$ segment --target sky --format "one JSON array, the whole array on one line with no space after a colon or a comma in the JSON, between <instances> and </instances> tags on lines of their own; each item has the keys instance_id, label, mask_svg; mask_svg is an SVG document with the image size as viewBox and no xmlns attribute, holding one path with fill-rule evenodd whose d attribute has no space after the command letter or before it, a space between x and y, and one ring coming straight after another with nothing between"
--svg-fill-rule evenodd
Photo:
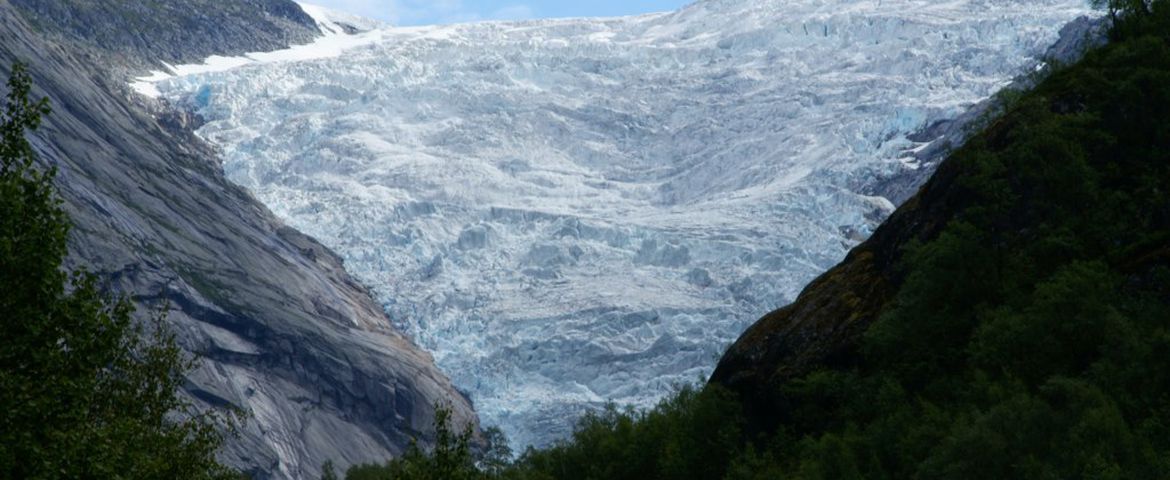
<instances>
[{"instance_id":1,"label":"sky","mask_svg":"<svg viewBox=\"0 0 1170 480\"><path fill-rule=\"evenodd\" d=\"M504 20L590 16L613 16L674 10L690 2L689 0L435 0L304 0L309 3L383 20L399 25L418 25L485 20Z\"/></svg>"}]
</instances>

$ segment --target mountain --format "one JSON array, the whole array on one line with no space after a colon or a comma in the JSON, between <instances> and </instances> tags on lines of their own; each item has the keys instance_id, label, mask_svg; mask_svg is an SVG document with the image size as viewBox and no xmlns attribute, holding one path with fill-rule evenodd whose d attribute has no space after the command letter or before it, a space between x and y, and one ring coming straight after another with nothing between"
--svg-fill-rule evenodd
<instances>
[{"instance_id":1,"label":"mountain","mask_svg":"<svg viewBox=\"0 0 1170 480\"><path fill-rule=\"evenodd\" d=\"M749 398L767 403L768 391L787 381L854 355L862 333L886 310L907 273L901 266L908 248L913 242L936 238L954 215L960 201L956 200L964 191L955 185L960 175L958 160L934 170L923 185L867 239L851 250L844 260L810 283L795 301L760 318L725 352L711 378L712 382L727 386ZM1064 65L1076 63L1087 49L1101 46L1105 43L1107 21L1081 18L1064 26L1059 41L1050 48L1046 57ZM1002 92L1013 95L1034 87L1035 79L1020 79L1017 85ZM986 105L979 113L993 115L1003 106Z\"/></svg>"},{"instance_id":2,"label":"mountain","mask_svg":"<svg viewBox=\"0 0 1170 480\"><path fill-rule=\"evenodd\" d=\"M275 31L305 14L289 2L68 2L44 1L12 3L0 0L0 75L19 59L28 64L38 90L33 94L50 98L54 111L31 140L44 163L59 168L58 187L73 224L69 265L95 271L112 293L131 295L142 316L165 309L183 348L201 358L201 366L188 379L184 391L203 407L236 406L250 415L239 436L224 451L225 461L259 478L312 478L326 458L343 465L383 460L404 450L415 437L428 441L434 404L449 403L459 423L476 421L469 401L455 389L427 354L396 330L368 290L345 272L341 259L324 246L281 222L244 190L225 179L216 150L190 132L197 119L131 92L121 71L134 63L104 63L115 57L108 47L144 63L160 52L187 52L158 58L170 60L278 46L316 31L313 24ZM257 5L277 6L296 15L288 22L237 17ZM104 25L119 25L129 11L141 16L145 26L99 30ZM185 33L223 28L224 34L189 42ZM71 12L45 24L43 12ZM216 22L223 18L234 18L230 28ZM112 30L135 37L107 37ZM100 11L86 6L118 7Z\"/></svg>"},{"instance_id":3,"label":"mountain","mask_svg":"<svg viewBox=\"0 0 1170 480\"><path fill-rule=\"evenodd\" d=\"M172 64L197 62L213 55L238 55L249 51L281 49L293 44L306 43L321 35L316 24L297 4L287 0L185 0L181 2L153 2L110 0L9 0L34 30L56 40L63 40L90 53L104 56L109 67L158 67L160 62ZM133 69L118 69L121 74Z\"/></svg>"},{"instance_id":4,"label":"mountain","mask_svg":"<svg viewBox=\"0 0 1170 480\"><path fill-rule=\"evenodd\" d=\"M1055 70L1034 89L1008 100L1004 114L946 160L922 189L838 265L811 283L794 303L760 318L724 355L710 381L741 396L754 430L775 432L789 444L790 461L809 459L800 471L824 468L858 472L866 478L1162 478L1170 461L1163 425L1167 425L1167 321L1170 317L1170 179L1166 123L1170 117L1170 8L1164 0L1124 5L1110 43L1075 64Z\"/></svg>"},{"instance_id":5,"label":"mountain","mask_svg":"<svg viewBox=\"0 0 1170 480\"><path fill-rule=\"evenodd\" d=\"M932 172L938 157L963 140L966 125L982 116L980 102L1039 66L1064 25L1090 12L1082 0L882 0L705 0L675 12L614 19L574 19L377 29L302 48L178 69L191 73L159 76L150 88L204 120L197 133L221 149L228 178L247 189L283 219L337 251L353 274L372 289L397 326L435 355L439 365L473 398L485 423L503 427L518 447L565 437L579 413L607 402L650 406L677 383L704 378L718 357L760 313L791 302L808 282L841 260ZM1083 30L1065 31L1078 41Z\"/></svg>"},{"instance_id":6,"label":"mountain","mask_svg":"<svg viewBox=\"0 0 1170 480\"><path fill-rule=\"evenodd\" d=\"M414 456L349 472L348 479L419 478L442 471L438 478L598 480L704 480L1021 479L1164 479L1170 465L1170 177L1170 0L1111 3L1107 41L1077 61L1055 66L1031 78L1029 88L999 94L993 114L973 125L967 142L947 156L933 177L846 259L807 287L794 304L762 318L729 349L706 386L681 388L649 410L611 408L584 417L571 436L503 467L479 470L469 462L452 462L452 455Z\"/></svg>"}]
</instances>

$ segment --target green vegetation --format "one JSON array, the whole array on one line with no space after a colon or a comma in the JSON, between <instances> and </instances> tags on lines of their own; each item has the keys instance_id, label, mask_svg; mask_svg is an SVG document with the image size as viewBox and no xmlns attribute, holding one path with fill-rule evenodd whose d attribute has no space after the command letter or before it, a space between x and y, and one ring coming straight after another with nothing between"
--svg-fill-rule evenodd
<instances>
[{"instance_id":1,"label":"green vegetation","mask_svg":"<svg viewBox=\"0 0 1170 480\"><path fill-rule=\"evenodd\" d=\"M39 479L67 478L182 479L232 478L234 474L215 462L214 454L222 439L220 417L198 412L176 394L191 363L183 359L173 337L164 327L161 315L145 328L132 320L132 307L127 300L109 300L100 293L94 275L62 271L69 225L53 185L55 170L39 171L34 164L35 152L25 137L26 130L35 130L50 109L46 100L31 100L31 80L24 67L17 64L9 82L6 108L0 117L0 340L0 466L0 478Z\"/></svg>"},{"instance_id":2,"label":"green vegetation","mask_svg":"<svg viewBox=\"0 0 1170 480\"><path fill-rule=\"evenodd\" d=\"M619 410L612 406L602 412L588 414L580 420L572 439L546 450L529 449L514 463L502 435L495 428L485 431L486 448L471 448L472 432L468 429L457 435L453 433L449 410L436 409L436 446L429 453L413 445L405 455L384 464L352 467L345 476L349 480L389 480L584 479L643 479L666 478L693 479L719 479L742 445L745 422L733 395L717 387L700 388L685 387L650 411Z\"/></svg>"},{"instance_id":3,"label":"green vegetation","mask_svg":"<svg viewBox=\"0 0 1170 480\"><path fill-rule=\"evenodd\" d=\"M743 413L736 399L718 386L683 390L648 413L610 410L584 418L572 438L545 450L527 452L506 469L480 470L463 447L454 448L460 458L440 462L451 477L436 476L438 457L413 453L384 467L366 466L349 471L350 479L492 478L520 479L1170 479L1170 0L1105 2L1118 15L1112 43L1053 73L1033 90L1014 98L1004 115L952 156L947 165L956 176L941 235L905 246L904 280L876 323L865 333L855 360L797 377L780 388L772 413L780 424L762 429ZM450 436L441 441L437 452L452 452Z\"/></svg>"},{"instance_id":4,"label":"green vegetation","mask_svg":"<svg viewBox=\"0 0 1170 480\"><path fill-rule=\"evenodd\" d=\"M479 478L483 475L477 467L471 448L472 431L468 427L458 433L451 429L451 409L438 406L435 410L436 446L429 452L423 452L416 444L412 444L405 454L383 466L371 465L354 467L347 471L346 478L352 480L414 479L423 480L470 480Z\"/></svg>"}]
</instances>

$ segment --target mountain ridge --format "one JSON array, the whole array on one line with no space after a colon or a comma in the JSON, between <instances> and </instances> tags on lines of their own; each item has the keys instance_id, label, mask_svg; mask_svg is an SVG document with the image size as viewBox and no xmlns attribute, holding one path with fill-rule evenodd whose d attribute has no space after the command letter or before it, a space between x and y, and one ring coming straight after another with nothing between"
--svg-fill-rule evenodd
<instances>
[{"instance_id":1,"label":"mountain ridge","mask_svg":"<svg viewBox=\"0 0 1170 480\"><path fill-rule=\"evenodd\" d=\"M841 263L807 287L796 302L763 318L730 349L706 387L681 387L650 410L610 408L583 418L569 439L527 454L503 470L458 469L466 478L651 479L768 480L777 479L1162 479L1170 467L1170 380L1170 333L1170 126L1170 1L1109 3L1122 11L1108 28L1109 42L1079 60L1041 72L1025 90L1003 94L992 116L976 124L970 140L949 155L926 185ZM445 468L441 458L415 457L351 472L353 479Z\"/></svg>"},{"instance_id":2,"label":"mountain ridge","mask_svg":"<svg viewBox=\"0 0 1170 480\"><path fill-rule=\"evenodd\" d=\"M208 120L197 132L224 151L226 172L287 220L339 251L354 274L369 284L400 327L424 346L474 399L486 422L503 426L517 448L545 444L570 432L572 417L611 401L649 407L675 383L706 376L718 356L759 314L794 299L805 283L838 261L895 207L889 200L907 194L931 171L932 156L963 140L962 124L979 116L968 109L1041 62L1064 24L1090 12L1079 0L1014 1L756 2L697 2L677 12L611 19L544 20L380 29L363 35L361 45L326 57L275 56L234 69L178 75L153 84L164 97Z\"/></svg>"},{"instance_id":3,"label":"mountain ridge","mask_svg":"<svg viewBox=\"0 0 1170 480\"><path fill-rule=\"evenodd\" d=\"M108 68L122 75L144 68L157 68L166 64L192 63L213 55L237 55L251 51L270 50L310 41L321 33L313 20L294 2L287 0L186 0L181 3L108 0L89 1L75 0L9 0L36 32L60 41L66 41L89 53L103 56Z\"/></svg>"},{"instance_id":4,"label":"mountain ridge","mask_svg":"<svg viewBox=\"0 0 1170 480\"><path fill-rule=\"evenodd\" d=\"M767 389L818 368L846 363L854 356L860 336L878 317L892 297L895 286L904 280L904 272L896 268L904 256L903 245L934 238L945 225L935 220L940 212L959 209L954 202L955 182L960 173L959 166L942 161L972 133L974 119L959 123L958 131L951 127L941 138L946 138L950 147L928 152L923 163L938 165L905 200L896 211L879 226L870 237L851 250L844 260L808 284L795 301L762 317L750 326L722 356L709 381L726 386L744 396L749 405L767 403ZM1109 23L1105 18L1090 19L1082 17L1062 28L1060 40L1050 48L1045 58L1056 64L1055 68L1076 63L1085 52L1105 44ZM1005 100L992 97L964 115L990 119L999 114ZM1003 91L1011 93L1033 89L1037 79L1023 76Z\"/></svg>"},{"instance_id":5,"label":"mountain ridge","mask_svg":"<svg viewBox=\"0 0 1170 480\"><path fill-rule=\"evenodd\" d=\"M183 349L202 358L200 367L188 377L184 391L204 409L233 404L251 415L238 437L227 442L223 454L225 462L259 478L301 478L314 476L325 459L341 465L384 460L405 450L415 438L428 442L434 405L449 402L459 422L476 424L472 406L434 365L433 359L393 328L382 309L362 286L344 271L340 258L319 243L280 222L248 193L224 179L216 151L188 130L198 120L128 92L123 75L110 72L124 65L95 62L93 50L34 32L11 3L0 0L0 58L5 71L13 61L24 60L33 76L37 95L48 97L55 111L31 140L43 164L58 167L58 188L73 223L67 266L94 271L111 293L131 295L141 317L169 306L168 319Z\"/></svg>"},{"instance_id":6,"label":"mountain ridge","mask_svg":"<svg viewBox=\"0 0 1170 480\"><path fill-rule=\"evenodd\" d=\"M1132 12L1110 36L1119 41L1095 50L1083 61L1056 68L1033 88L1007 101L1005 111L943 163L922 188L841 263L811 283L794 303L763 316L727 350L709 383L738 393L755 431L783 432L847 446L837 461L870 472L911 467L930 478L1035 478L1041 469L1061 478L1088 478L1106 462L1123 478L1159 478L1166 466L1165 445L1155 439L1165 404L1163 369L1165 316L1170 300L1166 289L1168 228L1163 122L1170 99L1162 82L1170 69L1166 32L1170 17L1164 2L1155 2L1153 11ZM920 464L898 464L873 441L899 427L892 449ZM1107 410L1117 437L1100 430L1082 438L1083 432L1101 427L1099 412ZM905 428L885 423L903 417Z\"/></svg>"}]
</instances>

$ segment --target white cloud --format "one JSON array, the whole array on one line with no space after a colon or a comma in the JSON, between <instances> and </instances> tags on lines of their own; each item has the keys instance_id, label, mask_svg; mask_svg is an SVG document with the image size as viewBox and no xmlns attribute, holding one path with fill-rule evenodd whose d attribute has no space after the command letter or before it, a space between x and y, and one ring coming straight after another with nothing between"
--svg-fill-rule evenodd
<instances>
[{"instance_id":1,"label":"white cloud","mask_svg":"<svg viewBox=\"0 0 1170 480\"><path fill-rule=\"evenodd\" d=\"M481 20L504 20L533 18L534 14L532 7L518 4L506 6L491 12L477 12L465 6L461 0L309 0L309 2L334 9L404 25L417 24L462 22Z\"/></svg>"}]
</instances>

